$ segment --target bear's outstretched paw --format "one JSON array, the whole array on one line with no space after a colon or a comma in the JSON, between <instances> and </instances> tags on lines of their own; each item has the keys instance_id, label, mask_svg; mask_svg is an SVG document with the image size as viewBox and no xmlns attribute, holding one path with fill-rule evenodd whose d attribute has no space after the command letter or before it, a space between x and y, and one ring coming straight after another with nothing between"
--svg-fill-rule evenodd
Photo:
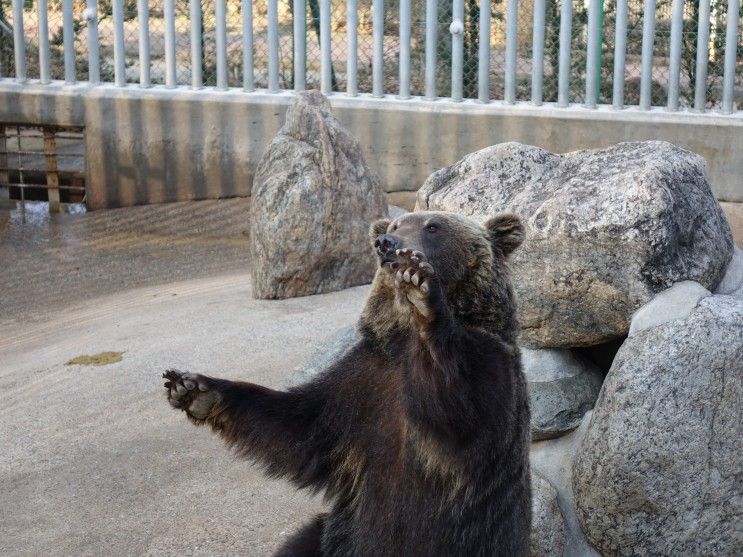
<instances>
[{"instance_id":1,"label":"bear's outstretched paw","mask_svg":"<svg viewBox=\"0 0 743 557\"><path fill-rule=\"evenodd\" d=\"M395 274L395 284L405 295L407 299L423 317L428 318L432 317L432 309L429 302L432 290L435 286L435 270L426 260L425 255L421 252L409 249L400 249L396 251L397 259L390 267Z\"/></svg>"},{"instance_id":2,"label":"bear's outstretched paw","mask_svg":"<svg viewBox=\"0 0 743 557\"><path fill-rule=\"evenodd\" d=\"M222 400L221 394L213 388L209 379L198 374L186 373L173 369L169 369L162 376L166 381L164 385L167 391L167 397L170 404L175 408L183 410L193 419L197 421L202 421L206 419L215 405Z\"/></svg>"}]
</instances>

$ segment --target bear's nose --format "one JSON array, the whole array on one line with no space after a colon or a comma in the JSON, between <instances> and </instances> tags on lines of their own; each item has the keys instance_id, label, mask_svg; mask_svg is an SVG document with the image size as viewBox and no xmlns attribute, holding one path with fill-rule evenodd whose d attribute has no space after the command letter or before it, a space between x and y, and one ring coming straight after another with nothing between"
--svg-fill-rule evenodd
<instances>
[{"instance_id":1,"label":"bear's nose","mask_svg":"<svg viewBox=\"0 0 743 557\"><path fill-rule=\"evenodd\" d=\"M378 236L374 244L377 251L382 256L390 254L390 252L394 252L402 246L399 240L393 236L388 234Z\"/></svg>"}]
</instances>

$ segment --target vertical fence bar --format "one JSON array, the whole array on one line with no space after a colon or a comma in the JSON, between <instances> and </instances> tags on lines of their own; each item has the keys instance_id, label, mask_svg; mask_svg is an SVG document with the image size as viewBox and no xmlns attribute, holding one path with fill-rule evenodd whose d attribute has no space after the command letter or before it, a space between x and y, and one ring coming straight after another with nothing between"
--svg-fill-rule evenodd
<instances>
[{"instance_id":1,"label":"vertical fence bar","mask_svg":"<svg viewBox=\"0 0 743 557\"><path fill-rule=\"evenodd\" d=\"M626 44L627 30L628 8L627 0L617 0L616 13L615 36L614 62L613 79L613 96L612 103L614 109L622 109L624 105L625 62L626 58Z\"/></svg>"},{"instance_id":2,"label":"vertical fence bar","mask_svg":"<svg viewBox=\"0 0 743 557\"><path fill-rule=\"evenodd\" d=\"M123 0L113 0L112 5L112 16L114 28L114 80L116 86L121 87L126 86L125 63L124 34L123 15Z\"/></svg>"},{"instance_id":3,"label":"vertical fence bar","mask_svg":"<svg viewBox=\"0 0 743 557\"><path fill-rule=\"evenodd\" d=\"M649 110L651 106L653 55L655 32L655 22L656 0L644 0L644 8L643 35L641 61L640 109L645 110Z\"/></svg>"},{"instance_id":4,"label":"vertical fence bar","mask_svg":"<svg viewBox=\"0 0 743 557\"><path fill-rule=\"evenodd\" d=\"M48 34L48 4L47 0L38 0L37 9L38 18L39 64L39 73L41 84L47 84L51 81L50 70L49 36Z\"/></svg>"},{"instance_id":5,"label":"vertical fence bar","mask_svg":"<svg viewBox=\"0 0 743 557\"><path fill-rule=\"evenodd\" d=\"M461 101L463 98L463 45L464 17L464 0L453 0L453 19L450 25L450 32L452 36L451 87L451 99L455 101Z\"/></svg>"},{"instance_id":6,"label":"vertical fence bar","mask_svg":"<svg viewBox=\"0 0 743 557\"><path fill-rule=\"evenodd\" d=\"M358 53L358 40L357 36L358 24L358 15L357 0L347 0L347 45L348 49L347 62L347 94L355 97L358 93L357 69Z\"/></svg>"},{"instance_id":7,"label":"vertical fence bar","mask_svg":"<svg viewBox=\"0 0 743 557\"><path fill-rule=\"evenodd\" d=\"M559 50L558 73L558 106L566 108L569 104L569 85L571 69L572 16L572 0L562 0L559 35Z\"/></svg>"},{"instance_id":8,"label":"vertical fence bar","mask_svg":"<svg viewBox=\"0 0 743 557\"><path fill-rule=\"evenodd\" d=\"M254 83L253 46L253 4L252 0L241 0L242 18L242 52L243 88L246 92L255 90Z\"/></svg>"},{"instance_id":9,"label":"vertical fence bar","mask_svg":"<svg viewBox=\"0 0 743 557\"><path fill-rule=\"evenodd\" d=\"M545 20L546 4L545 0L535 0L533 10L533 35L532 58L532 72L531 99L532 103L538 106L542 104L543 100L544 49L545 33Z\"/></svg>"},{"instance_id":10,"label":"vertical fence bar","mask_svg":"<svg viewBox=\"0 0 743 557\"><path fill-rule=\"evenodd\" d=\"M383 58L384 24L384 0L372 0L372 20L373 42L372 73L373 82L372 87L372 93L374 97L380 97L384 96L384 62Z\"/></svg>"},{"instance_id":11,"label":"vertical fence bar","mask_svg":"<svg viewBox=\"0 0 743 557\"><path fill-rule=\"evenodd\" d=\"M710 0L699 0L697 47L695 73L695 92L694 109L700 111L705 111L706 105L707 71L708 67L709 53L710 19Z\"/></svg>"},{"instance_id":12,"label":"vertical fence bar","mask_svg":"<svg viewBox=\"0 0 743 557\"><path fill-rule=\"evenodd\" d=\"M137 4L139 41L140 87L151 87L150 62L149 18L149 4L148 0L138 0Z\"/></svg>"},{"instance_id":13,"label":"vertical fence bar","mask_svg":"<svg viewBox=\"0 0 743 557\"><path fill-rule=\"evenodd\" d=\"M737 56L737 45L738 23L740 8L740 0L728 0L726 35L724 61L723 85L722 100L722 112L725 114L731 114L733 110L735 75Z\"/></svg>"},{"instance_id":14,"label":"vertical fence bar","mask_svg":"<svg viewBox=\"0 0 743 557\"><path fill-rule=\"evenodd\" d=\"M165 62L166 68L165 83L166 87L172 88L176 86L176 51L175 28L175 23L174 0L165 0L164 3L163 13L165 21L164 37L165 53Z\"/></svg>"},{"instance_id":15,"label":"vertical fence bar","mask_svg":"<svg viewBox=\"0 0 743 557\"><path fill-rule=\"evenodd\" d=\"M48 4L47 0L38 0L38 26L39 64L39 70L40 80L42 84L47 84L51 81L50 70L49 45L48 24ZM25 63L25 54L24 56L24 65Z\"/></svg>"},{"instance_id":16,"label":"vertical fence bar","mask_svg":"<svg viewBox=\"0 0 743 557\"><path fill-rule=\"evenodd\" d=\"M279 92L279 46L278 23L278 0L268 0L268 52L269 56L268 63L268 88L270 92ZM225 0L217 0L223 2Z\"/></svg>"},{"instance_id":17,"label":"vertical fence bar","mask_svg":"<svg viewBox=\"0 0 743 557\"><path fill-rule=\"evenodd\" d=\"M15 76L17 81L22 82L26 81L27 75L25 55L25 43L23 17L24 0L12 0L13 22L13 36L15 60Z\"/></svg>"},{"instance_id":18,"label":"vertical fence bar","mask_svg":"<svg viewBox=\"0 0 743 557\"><path fill-rule=\"evenodd\" d=\"M100 63L99 44L98 21L98 11L97 0L86 0L86 9L84 15L86 21L87 27L88 55L88 79L91 84L95 84L100 83ZM44 5L48 3L44 0Z\"/></svg>"},{"instance_id":19,"label":"vertical fence bar","mask_svg":"<svg viewBox=\"0 0 743 557\"><path fill-rule=\"evenodd\" d=\"M189 5L190 39L190 43L191 51L190 55L191 61L191 86L195 89L199 89L203 87L202 48L202 12L200 0L190 0Z\"/></svg>"},{"instance_id":20,"label":"vertical fence bar","mask_svg":"<svg viewBox=\"0 0 743 557\"><path fill-rule=\"evenodd\" d=\"M410 98L410 64L411 24L411 0L400 0L400 43L399 66L399 97L405 99Z\"/></svg>"},{"instance_id":21,"label":"vertical fence bar","mask_svg":"<svg viewBox=\"0 0 743 557\"><path fill-rule=\"evenodd\" d=\"M226 0L215 0L215 21L216 65L216 85L217 89L224 90L228 88L227 63L227 41L226 18ZM269 82L271 77L271 27L272 23L271 14L271 5L276 6L275 0L269 0ZM276 67L276 72L278 76L278 70Z\"/></svg>"},{"instance_id":22,"label":"vertical fence bar","mask_svg":"<svg viewBox=\"0 0 743 557\"><path fill-rule=\"evenodd\" d=\"M516 81L517 59L518 21L518 0L508 0L507 4L506 23L506 39L505 68L504 101L511 104L516 103Z\"/></svg>"},{"instance_id":23,"label":"vertical fence bar","mask_svg":"<svg viewBox=\"0 0 743 557\"><path fill-rule=\"evenodd\" d=\"M65 82L68 84L74 84L76 81L75 58L75 50L73 28L73 4L72 0L63 0L63 36L64 58L64 66Z\"/></svg>"},{"instance_id":24,"label":"vertical fence bar","mask_svg":"<svg viewBox=\"0 0 743 557\"><path fill-rule=\"evenodd\" d=\"M684 0L673 0L672 5L672 18L670 40L669 71L667 107L669 111L677 111L679 108L679 94L681 62L681 54L684 8Z\"/></svg>"},{"instance_id":25,"label":"vertical fence bar","mask_svg":"<svg viewBox=\"0 0 743 557\"><path fill-rule=\"evenodd\" d=\"M326 95L331 93L332 89L332 65L331 50L330 23L331 7L330 0L320 0L320 36L321 58L321 92Z\"/></svg>"},{"instance_id":26,"label":"vertical fence bar","mask_svg":"<svg viewBox=\"0 0 743 557\"><path fill-rule=\"evenodd\" d=\"M438 0L426 0L425 53L425 98L431 100L435 100L437 95L436 90L437 38Z\"/></svg>"},{"instance_id":27,"label":"vertical fence bar","mask_svg":"<svg viewBox=\"0 0 743 557\"><path fill-rule=\"evenodd\" d=\"M586 51L586 72L585 95L585 106L591 108L596 108L598 97L597 83L598 72L599 36L600 12L602 0L589 0L588 15L588 33Z\"/></svg>"},{"instance_id":28,"label":"vertical fence bar","mask_svg":"<svg viewBox=\"0 0 743 557\"><path fill-rule=\"evenodd\" d=\"M302 91L306 89L306 5L305 0L293 0L293 29L294 51L293 63L294 67L294 87L295 91Z\"/></svg>"},{"instance_id":29,"label":"vertical fence bar","mask_svg":"<svg viewBox=\"0 0 743 557\"><path fill-rule=\"evenodd\" d=\"M489 101L490 45L490 26L491 4L490 0L480 0L479 13L479 38L480 42L478 56L478 101L485 103Z\"/></svg>"}]
</instances>

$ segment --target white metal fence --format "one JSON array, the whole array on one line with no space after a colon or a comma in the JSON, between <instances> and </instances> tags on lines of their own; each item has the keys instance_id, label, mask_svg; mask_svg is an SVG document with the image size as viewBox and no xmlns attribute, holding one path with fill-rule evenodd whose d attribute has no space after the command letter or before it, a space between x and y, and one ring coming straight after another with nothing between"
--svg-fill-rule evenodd
<instances>
[{"instance_id":1,"label":"white metal fence","mask_svg":"<svg viewBox=\"0 0 743 557\"><path fill-rule=\"evenodd\" d=\"M151 85L229 88L280 90L318 87L324 92L438 99L547 103L562 107L577 103L590 108L609 103L617 109L636 104L641 111L664 105L669 111L714 109L730 115L743 88L743 43L740 0L441 0L115 0L12 0L11 10L0 1L0 75L23 82L28 80L78 82Z\"/></svg>"}]
</instances>

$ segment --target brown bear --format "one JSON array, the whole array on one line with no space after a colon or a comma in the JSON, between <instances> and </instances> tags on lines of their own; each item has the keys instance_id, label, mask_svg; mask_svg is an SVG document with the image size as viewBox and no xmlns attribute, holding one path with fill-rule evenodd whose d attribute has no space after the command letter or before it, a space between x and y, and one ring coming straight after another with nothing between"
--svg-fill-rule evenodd
<instances>
[{"instance_id":1,"label":"brown bear","mask_svg":"<svg viewBox=\"0 0 743 557\"><path fill-rule=\"evenodd\" d=\"M298 531L276 554L284 556L526 556L532 515L528 450L530 421L526 385L515 340L517 325L505 258L523 241L522 222L514 215L496 215L482 226L465 217L444 212L417 212L372 224L371 237L380 264L359 323L361 339L344 357L310 382L283 392L248 383L235 382L170 370L164 374L169 401L198 424L207 423L241 454L262 463L269 475L288 477L299 486L326 493L331 509Z\"/></svg>"}]
</instances>

